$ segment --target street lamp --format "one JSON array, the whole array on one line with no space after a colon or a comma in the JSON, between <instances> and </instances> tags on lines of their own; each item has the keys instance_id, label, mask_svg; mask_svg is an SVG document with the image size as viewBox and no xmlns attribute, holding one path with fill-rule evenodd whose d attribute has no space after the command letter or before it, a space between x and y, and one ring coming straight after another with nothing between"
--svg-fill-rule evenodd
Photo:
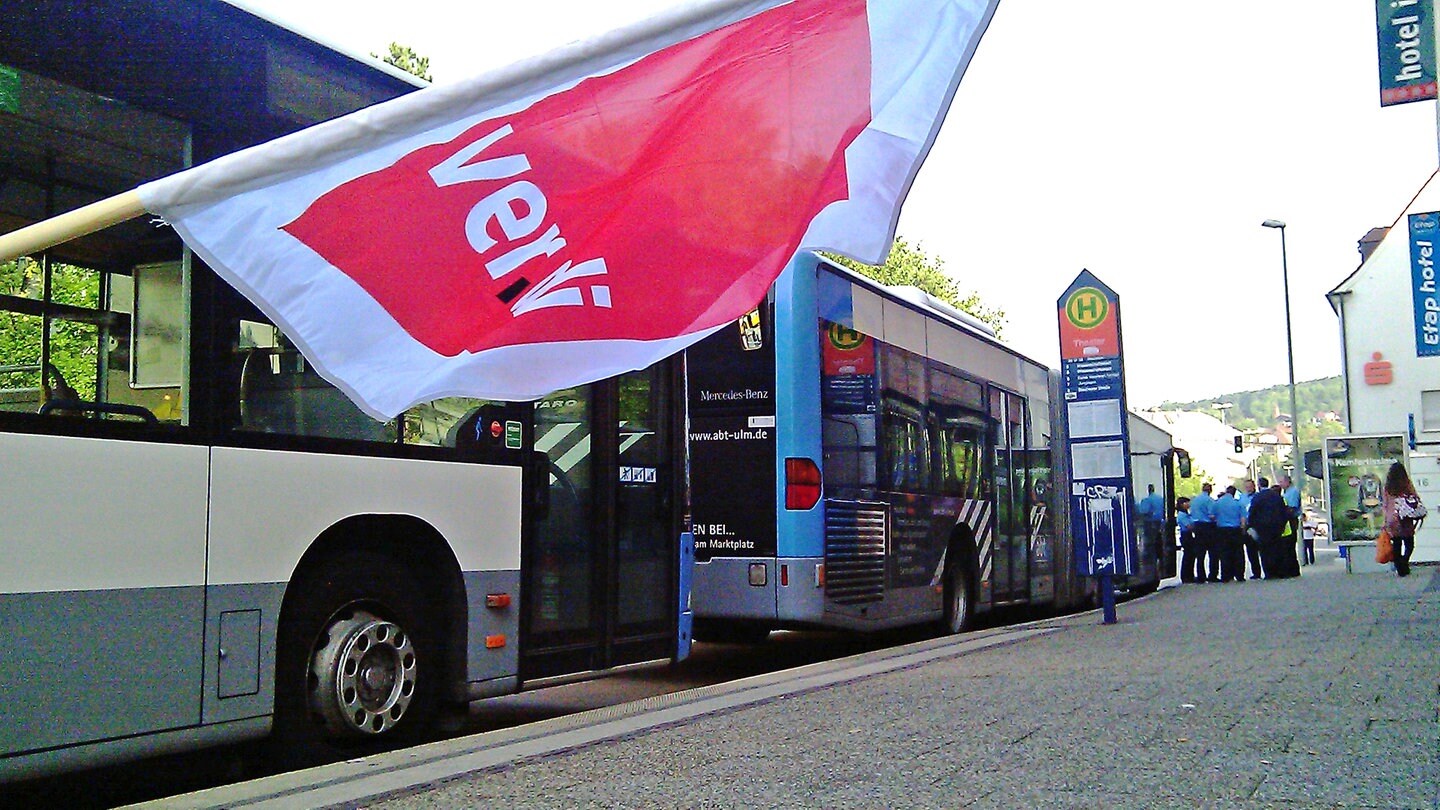
<instances>
[{"instance_id":1,"label":"street lamp","mask_svg":"<svg viewBox=\"0 0 1440 810\"><path fill-rule=\"evenodd\" d=\"M1300 474L1301 458L1299 448L1298 433L1299 419L1296 396L1290 300L1288 282L1288 262L1286 253L1285 234L1286 225L1283 221L1268 219L1261 223L1262 227L1279 229L1282 243L1282 276L1284 288L1286 328L1287 356L1288 362L1292 449L1291 464L1296 474ZM1292 485L1299 487L1299 482L1292 479ZM1296 532L1295 542L1299 543L1299 532Z\"/></svg>"},{"instance_id":2,"label":"street lamp","mask_svg":"<svg viewBox=\"0 0 1440 810\"><path fill-rule=\"evenodd\" d=\"M1230 402L1215 402L1210 406L1214 409L1219 411L1222 423L1228 426L1227 413L1228 410L1234 407L1234 403Z\"/></svg>"}]
</instances>

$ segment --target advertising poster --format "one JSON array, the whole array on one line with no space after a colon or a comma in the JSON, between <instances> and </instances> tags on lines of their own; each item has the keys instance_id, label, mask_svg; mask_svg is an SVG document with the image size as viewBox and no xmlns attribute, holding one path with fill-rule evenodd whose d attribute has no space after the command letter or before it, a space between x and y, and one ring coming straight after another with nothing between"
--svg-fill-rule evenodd
<instances>
[{"instance_id":1,"label":"advertising poster","mask_svg":"<svg viewBox=\"0 0 1440 810\"><path fill-rule=\"evenodd\" d=\"M1405 438L1400 435L1378 436L1341 436L1325 438L1325 449L1327 493L1331 511L1331 536L1334 541L1359 541L1374 540L1383 526L1382 493L1385 475L1392 463L1405 460Z\"/></svg>"},{"instance_id":2,"label":"advertising poster","mask_svg":"<svg viewBox=\"0 0 1440 810\"><path fill-rule=\"evenodd\" d=\"M689 367L695 371L689 385L689 439L692 524L697 562L721 557L756 557L776 555L776 512L775 353L773 343L773 314L769 306L763 306L741 318L734 327L721 330L687 350Z\"/></svg>"},{"instance_id":3,"label":"advertising poster","mask_svg":"<svg viewBox=\"0 0 1440 810\"><path fill-rule=\"evenodd\" d=\"M755 557L776 555L776 538L775 449L774 416L706 415L691 417L690 438L693 531L697 561L704 562L720 557Z\"/></svg>"}]
</instances>

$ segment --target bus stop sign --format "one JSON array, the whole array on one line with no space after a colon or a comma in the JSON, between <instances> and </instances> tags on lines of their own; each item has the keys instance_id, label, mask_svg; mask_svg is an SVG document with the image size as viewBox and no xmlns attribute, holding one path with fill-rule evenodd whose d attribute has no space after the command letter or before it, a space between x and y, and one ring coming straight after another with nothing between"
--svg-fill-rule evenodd
<instances>
[{"instance_id":1,"label":"bus stop sign","mask_svg":"<svg viewBox=\"0 0 1440 810\"><path fill-rule=\"evenodd\" d=\"M1063 408L1063 420L1066 430L1065 459L1070 475L1069 507L1077 573L1089 576L1132 575L1137 551L1132 530L1134 495L1131 490L1129 445L1118 296L1087 270L1081 272L1058 301Z\"/></svg>"}]
</instances>

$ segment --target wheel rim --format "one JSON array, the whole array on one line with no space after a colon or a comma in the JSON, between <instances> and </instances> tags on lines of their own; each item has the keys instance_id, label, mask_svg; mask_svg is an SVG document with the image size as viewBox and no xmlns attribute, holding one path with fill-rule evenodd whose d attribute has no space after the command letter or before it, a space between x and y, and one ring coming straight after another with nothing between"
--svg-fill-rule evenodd
<instances>
[{"instance_id":1,"label":"wheel rim","mask_svg":"<svg viewBox=\"0 0 1440 810\"><path fill-rule=\"evenodd\" d=\"M331 736L344 737L376 736L388 732L400 722L415 696L418 669L416 655L409 634L396 624L364 611L356 611L332 621L315 645L311 670L310 708Z\"/></svg>"}]
</instances>

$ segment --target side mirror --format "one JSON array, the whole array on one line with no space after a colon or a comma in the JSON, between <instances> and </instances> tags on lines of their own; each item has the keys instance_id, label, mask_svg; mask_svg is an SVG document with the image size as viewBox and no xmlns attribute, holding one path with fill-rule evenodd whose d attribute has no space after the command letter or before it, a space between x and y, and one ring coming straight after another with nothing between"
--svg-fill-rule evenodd
<instances>
[{"instance_id":1,"label":"side mirror","mask_svg":"<svg viewBox=\"0 0 1440 810\"><path fill-rule=\"evenodd\" d=\"M1176 454L1177 465L1180 477L1189 479L1192 475L1192 463L1191 458L1187 452L1183 450L1177 449Z\"/></svg>"}]
</instances>

